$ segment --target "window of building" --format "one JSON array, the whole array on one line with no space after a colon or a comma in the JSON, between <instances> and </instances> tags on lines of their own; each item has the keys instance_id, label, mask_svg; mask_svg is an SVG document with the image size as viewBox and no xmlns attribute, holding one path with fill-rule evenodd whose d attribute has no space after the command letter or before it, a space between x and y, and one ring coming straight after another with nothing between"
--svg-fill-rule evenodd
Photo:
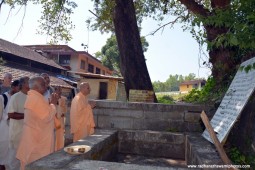
<instances>
[{"instance_id":1,"label":"window of building","mask_svg":"<svg viewBox=\"0 0 255 170\"><path fill-rule=\"evenodd\" d=\"M88 64L88 72L93 73L94 73L94 66L92 64Z\"/></svg>"},{"instance_id":2,"label":"window of building","mask_svg":"<svg viewBox=\"0 0 255 170\"><path fill-rule=\"evenodd\" d=\"M80 65L80 69L86 70L85 69L85 61L83 60L82 59Z\"/></svg>"},{"instance_id":3,"label":"window of building","mask_svg":"<svg viewBox=\"0 0 255 170\"><path fill-rule=\"evenodd\" d=\"M72 56L68 55L59 55L59 64L70 64L70 57Z\"/></svg>"},{"instance_id":4,"label":"window of building","mask_svg":"<svg viewBox=\"0 0 255 170\"><path fill-rule=\"evenodd\" d=\"M101 73L101 69L96 67L96 74L100 74Z\"/></svg>"},{"instance_id":5,"label":"window of building","mask_svg":"<svg viewBox=\"0 0 255 170\"><path fill-rule=\"evenodd\" d=\"M187 88L189 88L189 85L187 85Z\"/></svg>"},{"instance_id":6,"label":"window of building","mask_svg":"<svg viewBox=\"0 0 255 170\"><path fill-rule=\"evenodd\" d=\"M201 87L205 86L205 81L204 81L202 82L201 83Z\"/></svg>"}]
</instances>

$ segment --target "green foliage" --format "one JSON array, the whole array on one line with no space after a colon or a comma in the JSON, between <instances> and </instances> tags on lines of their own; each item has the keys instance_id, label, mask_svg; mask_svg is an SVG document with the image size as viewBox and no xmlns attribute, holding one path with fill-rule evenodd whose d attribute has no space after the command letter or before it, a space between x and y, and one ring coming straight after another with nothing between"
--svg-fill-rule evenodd
<instances>
[{"instance_id":1,"label":"green foliage","mask_svg":"<svg viewBox=\"0 0 255 170\"><path fill-rule=\"evenodd\" d=\"M183 30L189 30L193 37L198 41L201 46L207 45L208 49L223 47L224 48L229 47L240 48L242 54L238 55L245 55L255 49L255 34L254 30L255 26L255 5L254 0L232 0L229 8L224 10L215 8L211 5L213 4L211 0L198 1L194 2L195 7L198 7L207 12L207 16L199 15L201 11L188 11L187 7L185 3L177 0L159 0L155 1L147 0L134 1L134 2L138 24L139 25L145 17L151 17L158 21L159 21L159 26L165 24L160 22L165 18L172 16L177 17L173 22L169 22L169 26L172 26L176 23L183 23ZM70 30L75 27L70 19L70 16L77 5L74 1L70 0L5 0L3 2L13 8L19 5L25 5L30 2L36 4L41 4L43 9L40 21L40 31L37 32L41 34L48 34L51 38L51 43L57 43L59 40L70 41L71 37ZM115 1L111 0L94 0L94 9L97 16L95 19L96 22L92 24L93 30L97 29L103 32L114 32L113 22L113 18L112 18L115 5ZM222 28L223 27L227 28L227 33L218 34L216 38L208 40L207 34L205 26Z\"/></svg>"},{"instance_id":2,"label":"green foliage","mask_svg":"<svg viewBox=\"0 0 255 170\"><path fill-rule=\"evenodd\" d=\"M184 82L182 81L195 80L196 75L193 73L191 73L187 76L179 75L175 74L177 75L169 75L169 77L166 81L166 82L155 81L151 84L153 84L154 91L157 92L166 92L175 91L179 91L179 87L180 83Z\"/></svg>"},{"instance_id":3,"label":"green foliage","mask_svg":"<svg viewBox=\"0 0 255 170\"><path fill-rule=\"evenodd\" d=\"M235 163L241 165L241 164L245 164L245 156L241 154L239 150L235 147L231 149L230 152L230 159Z\"/></svg>"},{"instance_id":4,"label":"green foliage","mask_svg":"<svg viewBox=\"0 0 255 170\"><path fill-rule=\"evenodd\" d=\"M255 63L251 64L253 65L241 66L240 65L239 71L245 71L247 73L253 69L255 69Z\"/></svg>"},{"instance_id":5,"label":"green foliage","mask_svg":"<svg viewBox=\"0 0 255 170\"><path fill-rule=\"evenodd\" d=\"M97 17L95 18L96 22L91 26L92 28L92 30L99 30L102 32L100 33L107 32L105 33L114 32L114 28L112 14L114 9L115 3L115 1L111 0L94 0L94 9L96 13Z\"/></svg>"},{"instance_id":6,"label":"green foliage","mask_svg":"<svg viewBox=\"0 0 255 170\"><path fill-rule=\"evenodd\" d=\"M251 166L255 164L255 156L246 156L243 154L241 152L238 148L235 147L231 148L228 152L228 153L230 156L230 158L233 163L233 164L238 165L251 165Z\"/></svg>"},{"instance_id":7,"label":"green foliage","mask_svg":"<svg viewBox=\"0 0 255 170\"><path fill-rule=\"evenodd\" d=\"M158 81L154 81L153 83L152 81L154 91L157 92L165 92L169 89L165 86L167 85L163 82Z\"/></svg>"},{"instance_id":8,"label":"green foliage","mask_svg":"<svg viewBox=\"0 0 255 170\"><path fill-rule=\"evenodd\" d=\"M223 87L222 87L219 89L216 88L216 82L211 76L207 81L205 86L200 90L196 89L192 89L189 93L189 94L184 97L183 99L185 102L194 103L213 103L218 100L222 100L221 99L225 93L227 89L227 86Z\"/></svg>"},{"instance_id":9,"label":"green foliage","mask_svg":"<svg viewBox=\"0 0 255 170\"><path fill-rule=\"evenodd\" d=\"M95 21L92 25L92 29L95 30L100 30L102 34L103 32L107 33L111 32L114 33L114 29L113 18L112 18L114 10L115 5L115 1L113 0L91 0L94 1L94 8L97 18L96 16ZM145 0L141 0L137 1L134 1L136 12L137 23L140 28L141 24L141 23L144 17L148 16L152 16L157 12L157 8L156 4L152 2L148 2Z\"/></svg>"},{"instance_id":10,"label":"green foliage","mask_svg":"<svg viewBox=\"0 0 255 170\"><path fill-rule=\"evenodd\" d=\"M196 89L192 89L187 96L186 96L182 99L186 102L192 103L196 102L200 102L201 100L201 91Z\"/></svg>"},{"instance_id":11,"label":"green foliage","mask_svg":"<svg viewBox=\"0 0 255 170\"><path fill-rule=\"evenodd\" d=\"M107 39L106 44L102 47L101 52L96 52L96 58L100 59L102 62L102 64L112 70L115 70L117 75L119 76L121 75L120 70L120 56L117 43L116 37L117 36L113 35L111 37ZM143 50L145 53L147 50L149 45L145 38L146 37L141 37L141 41Z\"/></svg>"},{"instance_id":12,"label":"green foliage","mask_svg":"<svg viewBox=\"0 0 255 170\"><path fill-rule=\"evenodd\" d=\"M70 16L73 12L73 11L77 6L77 5L74 1L70 0L5 0L7 1L3 1L3 2L11 7L11 9L15 8L16 6L23 5L25 6L30 2L34 4L41 4L42 6L42 14L40 20L39 19L40 25L39 27L40 29L36 31L40 34L46 34L50 39L50 43L54 44L58 43L59 39L61 41L66 41L66 42L70 41L72 37L70 32L74 27L74 26L70 18Z\"/></svg>"},{"instance_id":13,"label":"green foliage","mask_svg":"<svg viewBox=\"0 0 255 170\"><path fill-rule=\"evenodd\" d=\"M167 25L171 27L176 23L183 23L182 27L184 31L189 31L192 35L202 47L206 46L208 51L216 51L224 49L231 52L230 56L233 63L239 64L241 58L247 55L253 51L255 51L255 34L254 30L255 24L255 5L254 0L234 0L225 8L216 8L213 4L218 2L209 0L197 1L193 1L189 3L185 1L167 0L159 0L155 1L147 0L141 0L139 1L134 1L136 10L136 14L139 24L146 17L151 17L158 21L159 21L159 26L163 25ZM104 25L112 25L112 14L114 6L114 1L108 0L95 0L96 12L99 17L96 20L95 29L98 29L104 32L108 28ZM218 70L225 73L225 64L219 65L217 63L211 67L215 70ZM160 22L165 18L169 18L169 16L176 17L167 24ZM224 78L215 77L218 81L222 79L227 79L232 75L224 75ZM209 62L214 60L211 55L211 52ZM210 63L206 63L207 66L210 66ZM224 3L229 1L223 1ZM220 83L219 86L224 83Z\"/></svg>"},{"instance_id":14,"label":"green foliage","mask_svg":"<svg viewBox=\"0 0 255 170\"><path fill-rule=\"evenodd\" d=\"M171 96L167 95L163 95L161 96L157 96L158 103L171 104L175 103L174 102L174 100Z\"/></svg>"},{"instance_id":15,"label":"green foliage","mask_svg":"<svg viewBox=\"0 0 255 170\"><path fill-rule=\"evenodd\" d=\"M45 34L51 37L51 39L50 43L53 44L57 44L59 40L69 42L72 38L70 31L75 27L70 19L70 15L73 13L73 9L78 6L75 2L68 0L49 0L47 1L41 1L43 10L41 17L39 21L41 23L40 27L40 31L38 31L38 33L43 34Z\"/></svg>"}]
</instances>

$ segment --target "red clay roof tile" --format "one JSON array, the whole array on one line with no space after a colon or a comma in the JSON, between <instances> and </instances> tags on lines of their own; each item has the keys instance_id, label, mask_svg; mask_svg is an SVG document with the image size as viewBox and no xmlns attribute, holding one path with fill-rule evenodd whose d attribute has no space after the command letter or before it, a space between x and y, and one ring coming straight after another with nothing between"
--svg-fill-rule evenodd
<instances>
[{"instance_id":1,"label":"red clay roof tile","mask_svg":"<svg viewBox=\"0 0 255 170\"><path fill-rule=\"evenodd\" d=\"M8 72L12 74L13 78L13 80L18 79L24 76L26 76L30 77L38 75L42 73L44 71L40 71L33 68L25 67L17 65L14 66L13 64L9 64L5 65L1 65L0 68L0 79L3 80L4 73L6 73ZM73 87L64 81L58 78L57 78L49 73L50 79L51 80L50 83L51 86L58 86L68 88L73 88Z\"/></svg>"},{"instance_id":2,"label":"red clay roof tile","mask_svg":"<svg viewBox=\"0 0 255 170\"><path fill-rule=\"evenodd\" d=\"M0 51L24 58L35 61L57 68L64 70L66 70L66 69L56 63L52 60L48 59L34 51L28 48L24 47L18 45L7 41L0 38Z\"/></svg>"}]
</instances>

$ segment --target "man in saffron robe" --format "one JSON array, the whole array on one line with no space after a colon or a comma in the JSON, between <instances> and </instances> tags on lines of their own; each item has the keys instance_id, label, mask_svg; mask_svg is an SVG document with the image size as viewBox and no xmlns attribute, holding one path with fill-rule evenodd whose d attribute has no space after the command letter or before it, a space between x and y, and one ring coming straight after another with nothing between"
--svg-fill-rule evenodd
<instances>
[{"instance_id":1,"label":"man in saffron robe","mask_svg":"<svg viewBox=\"0 0 255 170\"><path fill-rule=\"evenodd\" d=\"M64 141L65 123L65 115L67 111L67 102L66 104L67 98L63 96L62 95L62 91L61 87L58 86L54 88L55 92L59 97L57 105L57 110L56 117L59 121L60 123L60 127L58 128L56 128L56 136L55 147L55 151L59 150L64 147Z\"/></svg>"},{"instance_id":2,"label":"man in saffron robe","mask_svg":"<svg viewBox=\"0 0 255 170\"><path fill-rule=\"evenodd\" d=\"M91 90L89 84L86 82L84 82L80 84L80 92L76 95L72 101L71 105L70 114L71 132L73 135L73 142L75 142L85 137L94 133L94 128L95 126L93 114L92 110L95 106L95 102L88 102L88 94L89 96Z\"/></svg>"},{"instance_id":3,"label":"man in saffron robe","mask_svg":"<svg viewBox=\"0 0 255 170\"><path fill-rule=\"evenodd\" d=\"M53 152L54 150L54 117L56 113L56 106L58 97L54 92L51 96L50 100L50 104L46 101L43 95L46 91L46 87L44 79L40 76L36 76L29 80L29 86L30 90L28 92L26 101L24 107L25 108L24 113L25 114L22 134L16 157L20 160L22 170L25 169L26 165L43 157Z\"/></svg>"}]
</instances>

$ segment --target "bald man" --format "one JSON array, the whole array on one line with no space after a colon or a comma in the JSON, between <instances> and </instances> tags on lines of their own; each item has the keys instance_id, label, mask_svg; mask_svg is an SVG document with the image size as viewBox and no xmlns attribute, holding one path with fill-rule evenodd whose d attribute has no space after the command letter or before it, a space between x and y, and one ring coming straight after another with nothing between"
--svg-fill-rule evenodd
<instances>
[{"instance_id":1,"label":"bald man","mask_svg":"<svg viewBox=\"0 0 255 170\"><path fill-rule=\"evenodd\" d=\"M82 82L84 83L81 83L79 88L80 92L76 95L72 101L71 106L70 112L71 132L73 135L73 142L75 142L85 137L94 133L94 129L95 125L92 110L95 106L95 102L88 102L88 94L89 96L91 90L89 84L86 82Z\"/></svg>"},{"instance_id":2,"label":"bald man","mask_svg":"<svg viewBox=\"0 0 255 170\"><path fill-rule=\"evenodd\" d=\"M16 157L20 160L21 170L23 170L26 165L43 157L53 152L54 150L54 118L56 113L56 109L55 105L57 104L58 96L54 93L52 94L49 102L45 100L43 95L47 89L45 81L43 77L37 76L29 79L29 86L30 90L28 92L26 101L24 107L24 116L25 114L24 120L23 129Z\"/></svg>"},{"instance_id":3,"label":"bald man","mask_svg":"<svg viewBox=\"0 0 255 170\"><path fill-rule=\"evenodd\" d=\"M40 77L41 76L44 78L46 86L46 90L44 94L45 99L48 101L49 101L49 99L54 90L50 85L50 78L48 74L46 73L41 73Z\"/></svg>"}]
</instances>

